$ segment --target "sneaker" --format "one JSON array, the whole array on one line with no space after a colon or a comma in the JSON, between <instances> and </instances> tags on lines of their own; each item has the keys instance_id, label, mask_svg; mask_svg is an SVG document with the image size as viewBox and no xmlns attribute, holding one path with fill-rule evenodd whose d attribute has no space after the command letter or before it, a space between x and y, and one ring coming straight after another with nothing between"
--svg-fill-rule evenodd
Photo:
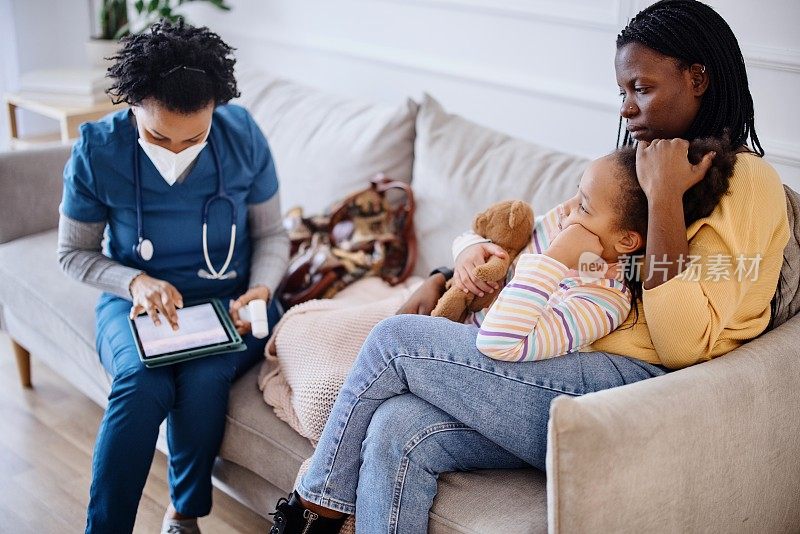
<instances>
[{"instance_id":1,"label":"sneaker","mask_svg":"<svg viewBox=\"0 0 800 534\"><path fill-rule=\"evenodd\" d=\"M268 534L337 534L348 515L338 518L329 518L323 517L305 508L301 503L299 496L295 491L288 498L280 498L276 505L276 511L269 514L273 517L273 525Z\"/></svg>"},{"instance_id":2,"label":"sneaker","mask_svg":"<svg viewBox=\"0 0 800 534\"><path fill-rule=\"evenodd\" d=\"M165 517L162 523L161 534L202 534L198 526L197 519L178 520Z\"/></svg>"}]
</instances>

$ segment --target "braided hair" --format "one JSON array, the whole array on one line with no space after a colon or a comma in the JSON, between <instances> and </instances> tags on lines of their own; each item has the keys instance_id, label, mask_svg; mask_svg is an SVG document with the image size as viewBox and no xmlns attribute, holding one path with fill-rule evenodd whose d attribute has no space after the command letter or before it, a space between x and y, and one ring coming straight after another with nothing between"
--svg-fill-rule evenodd
<instances>
[{"instance_id":1,"label":"braided hair","mask_svg":"<svg viewBox=\"0 0 800 534\"><path fill-rule=\"evenodd\" d=\"M115 103L125 102L130 105L138 105L145 99L152 98L171 111L188 114L198 111L211 103L217 105L226 103L239 95L233 71L235 60L230 55L234 49L207 28L187 25L180 19L174 24L164 20L151 25L148 32L126 36L121 41L122 46L117 55L111 58L115 62L108 70L107 76L113 80L113 84L107 91Z\"/></svg>"},{"instance_id":2,"label":"braided hair","mask_svg":"<svg viewBox=\"0 0 800 534\"><path fill-rule=\"evenodd\" d=\"M639 43L661 54L678 60L680 68L687 69L694 64L705 65L709 78L708 88L703 96L697 116L683 137L690 141L700 137L721 137L727 134L733 147L746 146L749 140L754 153L763 156L764 152L755 130L753 101L749 88L744 59L737 40L730 27L720 15L709 6L696 0L661 0L638 13L618 35L616 45L618 50L630 43ZM626 130L621 145L631 144L632 140ZM621 115L616 146L620 146L620 133L622 129Z\"/></svg>"}]
</instances>

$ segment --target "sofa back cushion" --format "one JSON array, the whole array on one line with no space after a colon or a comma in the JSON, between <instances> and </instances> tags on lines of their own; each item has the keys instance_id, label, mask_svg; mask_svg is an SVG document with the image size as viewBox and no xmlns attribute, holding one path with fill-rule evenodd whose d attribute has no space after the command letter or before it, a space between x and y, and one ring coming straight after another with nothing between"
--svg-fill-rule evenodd
<instances>
[{"instance_id":1,"label":"sofa back cushion","mask_svg":"<svg viewBox=\"0 0 800 534\"><path fill-rule=\"evenodd\" d=\"M442 265L452 265L451 243L456 236L470 229L475 215L493 203L505 199L521 199L531 203L538 216L573 195L588 161L584 158L565 154L514 138L444 111L440 104L425 94L417 115L412 186L417 204L415 223L419 247L419 256L415 273L424 276L433 268Z\"/></svg>"},{"instance_id":2,"label":"sofa back cushion","mask_svg":"<svg viewBox=\"0 0 800 534\"><path fill-rule=\"evenodd\" d=\"M0 244L57 227L59 215L58 208L62 195L63 183L62 178L64 166L70 156L71 147L59 146L32 150L0 152L0 221Z\"/></svg>"},{"instance_id":3,"label":"sofa back cushion","mask_svg":"<svg viewBox=\"0 0 800 534\"><path fill-rule=\"evenodd\" d=\"M410 182L413 158L414 132L417 104L410 100L398 106L365 103L336 96L255 70L236 73L242 95L238 102L247 108L268 139L278 174L283 212L294 206L302 206L307 215L318 214L351 192L365 187L373 176L381 172L397 180Z\"/></svg>"}]
</instances>

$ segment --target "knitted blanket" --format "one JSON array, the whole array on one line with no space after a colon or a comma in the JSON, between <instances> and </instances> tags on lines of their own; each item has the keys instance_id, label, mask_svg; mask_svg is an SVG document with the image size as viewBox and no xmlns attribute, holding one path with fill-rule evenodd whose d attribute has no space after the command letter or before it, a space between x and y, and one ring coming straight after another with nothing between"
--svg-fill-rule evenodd
<instances>
[{"instance_id":1,"label":"knitted blanket","mask_svg":"<svg viewBox=\"0 0 800 534\"><path fill-rule=\"evenodd\" d=\"M394 314L421 282L421 278L413 277L393 288L378 278L370 277L359 281L345 288L332 299L310 301L291 308L275 327L266 348L266 362L258 379L266 403L273 407L277 416L316 445L341 387L363 342L375 324L381 320Z\"/></svg>"}]
</instances>

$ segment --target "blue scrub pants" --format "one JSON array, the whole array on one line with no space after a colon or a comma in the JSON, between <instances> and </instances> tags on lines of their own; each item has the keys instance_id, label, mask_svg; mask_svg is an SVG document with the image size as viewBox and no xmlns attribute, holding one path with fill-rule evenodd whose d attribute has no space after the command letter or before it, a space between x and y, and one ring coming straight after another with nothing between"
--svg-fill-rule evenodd
<instances>
[{"instance_id":1,"label":"blue scrub pants","mask_svg":"<svg viewBox=\"0 0 800 534\"><path fill-rule=\"evenodd\" d=\"M159 368L147 369L140 361L128 323L131 301L104 293L96 308L98 350L103 366L113 377L108 405L97 436L93 460L93 472L86 533L127 533L132 531L138 506L153 458L160 424L166 417L169 452L169 480L171 500L178 512L187 516L200 517L210 513L212 501L212 467L222 441L230 387L233 381L262 359L266 341L245 336L246 351L215 355ZM270 326L275 326L279 313L273 304L268 311Z\"/></svg>"}]
</instances>

